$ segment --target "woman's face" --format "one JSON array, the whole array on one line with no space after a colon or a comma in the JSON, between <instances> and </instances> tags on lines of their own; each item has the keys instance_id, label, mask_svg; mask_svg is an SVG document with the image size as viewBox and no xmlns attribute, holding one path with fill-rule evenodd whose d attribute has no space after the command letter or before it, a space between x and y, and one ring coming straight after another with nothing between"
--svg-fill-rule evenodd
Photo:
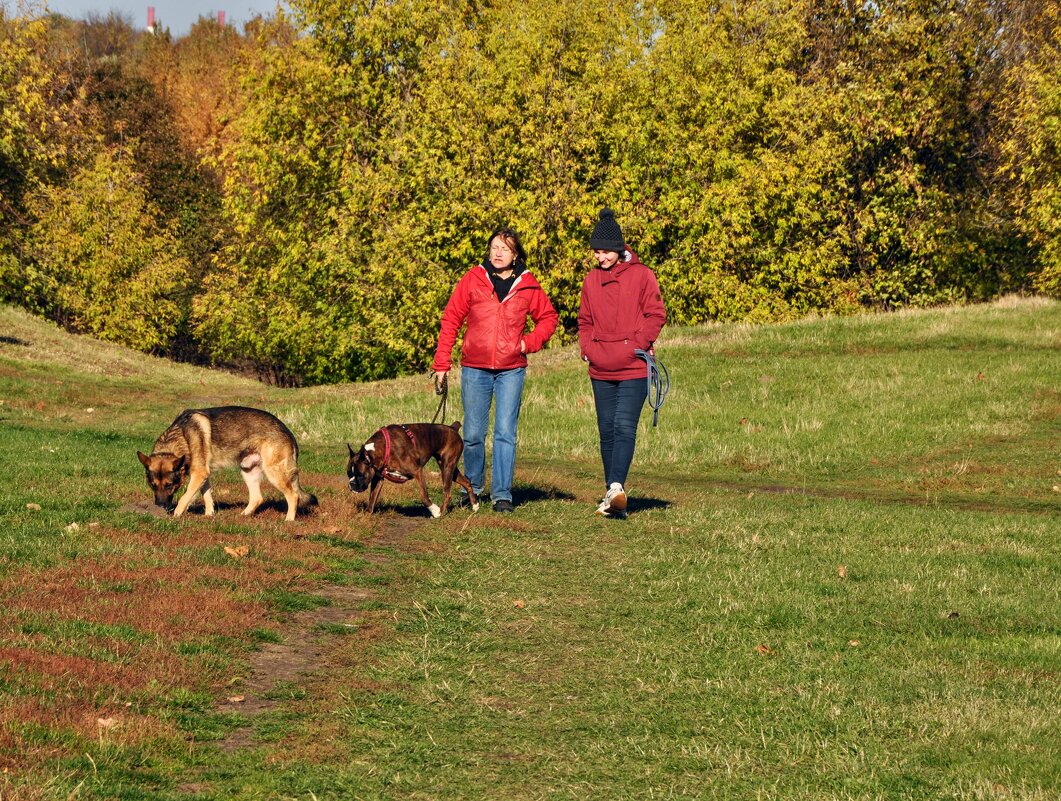
<instances>
[{"instance_id":1,"label":"woman's face","mask_svg":"<svg viewBox=\"0 0 1061 801\"><path fill-rule=\"evenodd\" d=\"M504 271L512 266L516 256L515 250L500 236L496 236L491 240L489 248L489 259L494 269L500 271Z\"/></svg>"},{"instance_id":2,"label":"woman's face","mask_svg":"<svg viewBox=\"0 0 1061 801\"><path fill-rule=\"evenodd\" d=\"M599 265L603 269L607 270L612 268L619 260L619 253L608 250L594 250L593 254Z\"/></svg>"}]
</instances>

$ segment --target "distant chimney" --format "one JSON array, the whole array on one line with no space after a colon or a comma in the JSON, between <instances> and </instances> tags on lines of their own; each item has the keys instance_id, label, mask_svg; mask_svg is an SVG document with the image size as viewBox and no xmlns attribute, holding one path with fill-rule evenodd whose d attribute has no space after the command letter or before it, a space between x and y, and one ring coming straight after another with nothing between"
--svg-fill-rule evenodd
<instances>
[{"instance_id":1,"label":"distant chimney","mask_svg":"<svg viewBox=\"0 0 1061 801\"><path fill-rule=\"evenodd\" d=\"M147 32L154 34L155 32L155 6L147 6Z\"/></svg>"},{"instance_id":2,"label":"distant chimney","mask_svg":"<svg viewBox=\"0 0 1061 801\"><path fill-rule=\"evenodd\" d=\"M223 28L225 25L225 11L218 11L218 26Z\"/></svg>"}]
</instances>

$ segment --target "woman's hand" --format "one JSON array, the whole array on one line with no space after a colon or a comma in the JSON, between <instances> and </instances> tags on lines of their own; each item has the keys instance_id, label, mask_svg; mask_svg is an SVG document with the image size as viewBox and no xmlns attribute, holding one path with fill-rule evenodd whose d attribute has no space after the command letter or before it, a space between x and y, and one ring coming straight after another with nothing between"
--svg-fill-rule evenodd
<instances>
[{"instance_id":1,"label":"woman's hand","mask_svg":"<svg viewBox=\"0 0 1061 801\"><path fill-rule=\"evenodd\" d=\"M434 382L436 391L440 388L447 379L448 373L450 371L435 371L434 374Z\"/></svg>"}]
</instances>

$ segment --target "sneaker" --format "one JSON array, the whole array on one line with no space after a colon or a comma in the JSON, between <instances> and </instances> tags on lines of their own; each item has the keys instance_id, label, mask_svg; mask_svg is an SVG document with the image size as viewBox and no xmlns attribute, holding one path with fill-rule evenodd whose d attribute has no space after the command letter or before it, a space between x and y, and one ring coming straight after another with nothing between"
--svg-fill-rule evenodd
<instances>
[{"instance_id":1,"label":"sneaker","mask_svg":"<svg viewBox=\"0 0 1061 801\"><path fill-rule=\"evenodd\" d=\"M622 485L617 482L613 482L610 486L604 498L600 503L595 514L623 519L626 519L627 498Z\"/></svg>"},{"instance_id":2,"label":"sneaker","mask_svg":"<svg viewBox=\"0 0 1061 801\"><path fill-rule=\"evenodd\" d=\"M505 514L514 512L514 505L510 500L502 499L501 500L495 501L493 505L493 510L498 513Z\"/></svg>"}]
</instances>

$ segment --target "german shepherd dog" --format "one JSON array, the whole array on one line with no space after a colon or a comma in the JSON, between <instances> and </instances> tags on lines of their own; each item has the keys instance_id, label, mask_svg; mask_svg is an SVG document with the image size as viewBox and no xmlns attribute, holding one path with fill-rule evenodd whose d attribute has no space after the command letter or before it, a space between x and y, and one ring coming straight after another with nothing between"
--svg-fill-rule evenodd
<instances>
[{"instance_id":1,"label":"german shepherd dog","mask_svg":"<svg viewBox=\"0 0 1061 801\"><path fill-rule=\"evenodd\" d=\"M307 508L317 504L316 498L299 487L298 446L290 430L274 415L258 409L236 406L184 410L156 441L150 457L138 451L137 456L145 468L147 481L153 492L156 505L169 509L176 492L187 479L187 489L174 509L174 517L181 517L201 489L206 516L213 516L215 509L209 479L212 469L239 466L248 488L249 499L243 515L252 515L263 501L260 485L263 477L283 493L287 502L286 520L293 521L298 507Z\"/></svg>"},{"instance_id":2,"label":"german shepherd dog","mask_svg":"<svg viewBox=\"0 0 1061 801\"><path fill-rule=\"evenodd\" d=\"M372 513L386 479L400 484L414 478L418 481L422 503L436 519L449 507L452 484L454 480L467 491L473 511L478 509L478 501L470 482L457 467L464 448L464 442L459 433L460 421L450 425L423 423L385 426L374 433L356 453L348 443L349 458L347 470L348 482L351 491L360 492L370 489L367 512ZM443 500L441 509L431 501L428 495L423 469L433 457L439 466L443 483Z\"/></svg>"}]
</instances>

